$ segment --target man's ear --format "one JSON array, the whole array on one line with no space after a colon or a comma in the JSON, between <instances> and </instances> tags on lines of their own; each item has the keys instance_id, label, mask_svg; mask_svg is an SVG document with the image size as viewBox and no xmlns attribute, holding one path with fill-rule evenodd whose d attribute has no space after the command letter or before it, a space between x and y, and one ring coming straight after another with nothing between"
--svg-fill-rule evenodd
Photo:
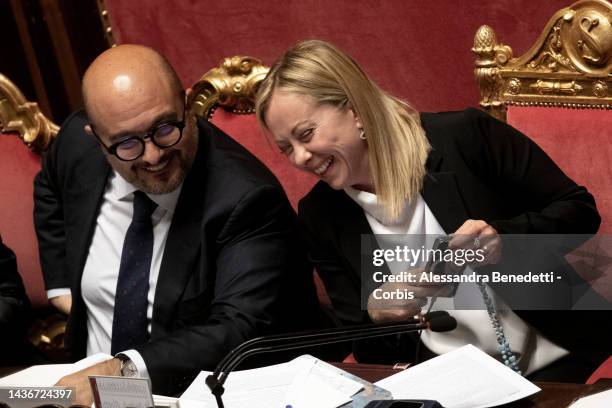
<instances>
[{"instance_id":1,"label":"man's ear","mask_svg":"<svg viewBox=\"0 0 612 408\"><path fill-rule=\"evenodd\" d=\"M193 101L192 99L193 97L193 89L190 87L185 90L185 107L186 105L187 109L190 109Z\"/></svg>"},{"instance_id":2,"label":"man's ear","mask_svg":"<svg viewBox=\"0 0 612 408\"><path fill-rule=\"evenodd\" d=\"M90 124L86 124L84 127L85 132L89 135L93 136L93 131Z\"/></svg>"}]
</instances>

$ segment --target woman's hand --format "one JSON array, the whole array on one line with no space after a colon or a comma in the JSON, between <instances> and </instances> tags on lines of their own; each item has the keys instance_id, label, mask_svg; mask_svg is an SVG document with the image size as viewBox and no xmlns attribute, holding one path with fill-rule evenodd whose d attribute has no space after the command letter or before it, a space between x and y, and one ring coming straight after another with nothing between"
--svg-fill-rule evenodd
<instances>
[{"instance_id":1,"label":"woman's hand","mask_svg":"<svg viewBox=\"0 0 612 408\"><path fill-rule=\"evenodd\" d=\"M438 296L447 296L453 291L453 285L442 283L403 283L387 282L375 290L368 298L368 313L371 320L375 323L386 323L406 321L419 314L428 301L427 297ZM382 293L392 294L397 293L412 293L413 298L397 299L380 299ZM415 271L418 277L423 271L423 268Z\"/></svg>"},{"instance_id":2,"label":"woman's hand","mask_svg":"<svg viewBox=\"0 0 612 408\"><path fill-rule=\"evenodd\" d=\"M458 230L453 233L453 237L449 243L449 249L466 249L479 250L483 252L484 260L471 263L470 266L476 267L498 263L501 259L503 246L500 236L494 228L482 220L467 220Z\"/></svg>"}]
</instances>

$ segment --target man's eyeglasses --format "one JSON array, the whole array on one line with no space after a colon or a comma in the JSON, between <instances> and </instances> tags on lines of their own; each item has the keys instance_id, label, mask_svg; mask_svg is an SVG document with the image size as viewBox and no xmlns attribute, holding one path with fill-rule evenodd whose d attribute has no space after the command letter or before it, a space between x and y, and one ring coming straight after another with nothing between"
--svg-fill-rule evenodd
<instances>
[{"instance_id":1,"label":"man's eyeglasses","mask_svg":"<svg viewBox=\"0 0 612 408\"><path fill-rule=\"evenodd\" d=\"M155 126L143 135L135 135L129 136L110 146L106 146L102 140L96 133L92 124L90 124L92 132L109 154L113 154L122 161L132 161L137 159L143 155L145 150L145 140L150 138L153 144L158 147L163 149L171 147L180 142L185 124L186 107L184 106L183 119L179 121L169 121L161 123Z\"/></svg>"}]
</instances>

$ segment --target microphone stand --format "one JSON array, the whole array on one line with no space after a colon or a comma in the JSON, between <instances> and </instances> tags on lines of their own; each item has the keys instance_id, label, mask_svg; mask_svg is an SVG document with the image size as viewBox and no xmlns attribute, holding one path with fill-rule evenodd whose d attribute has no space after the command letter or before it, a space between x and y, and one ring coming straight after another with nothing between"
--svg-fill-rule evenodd
<instances>
[{"instance_id":1,"label":"microphone stand","mask_svg":"<svg viewBox=\"0 0 612 408\"><path fill-rule=\"evenodd\" d=\"M231 351L217 366L214 372L206 378L206 383L215 397L218 408L224 408L222 397L224 390L223 386L229 375L242 361L252 355L276 352L335 343L417 331L424 329L435 331L450 331L456 327L456 321L445 311L431 312L420 318L410 322L387 324L375 324L352 326L322 330L310 331L261 337L252 339L243 343Z\"/></svg>"}]
</instances>

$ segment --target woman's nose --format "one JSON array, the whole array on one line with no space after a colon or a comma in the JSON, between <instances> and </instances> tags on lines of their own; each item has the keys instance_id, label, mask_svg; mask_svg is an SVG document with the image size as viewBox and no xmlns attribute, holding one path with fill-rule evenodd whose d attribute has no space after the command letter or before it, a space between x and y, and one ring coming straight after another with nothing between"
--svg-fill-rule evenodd
<instances>
[{"instance_id":1,"label":"woman's nose","mask_svg":"<svg viewBox=\"0 0 612 408\"><path fill-rule=\"evenodd\" d=\"M312 156L312 153L304 146L300 144L301 145L294 146L294 154L293 156L295 165L301 167L305 167L308 162Z\"/></svg>"}]
</instances>

